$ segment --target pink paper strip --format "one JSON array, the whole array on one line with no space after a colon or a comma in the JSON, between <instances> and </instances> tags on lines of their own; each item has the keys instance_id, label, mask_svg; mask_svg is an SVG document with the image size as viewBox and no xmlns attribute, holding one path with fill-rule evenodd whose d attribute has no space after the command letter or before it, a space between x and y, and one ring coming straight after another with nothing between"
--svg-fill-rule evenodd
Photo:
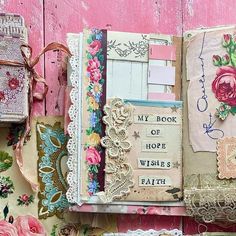
<instances>
[{"instance_id":1,"label":"pink paper strip","mask_svg":"<svg viewBox=\"0 0 236 236\"><path fill-rule=\"evenodd\" d=\"M173 93L148 93L148 100L161 100L170 101L174 101L175 99L175 94Z\"/></svg>"},{"instance_id":2,"label":"pink paper strip","mask_svg":"<svg viewBox=\"0 0 236 236\"><path fill-rule=\"evenodd\" d=\"M103 213L107 212L111 213L128 214L136 214L155 215L160 215L165 216L163 215L172 216L186 216L186 211L185 207L181 206L141 206L121 205L104 205L94 204L92 205L84 204L80 206L78 205L71 206L69 209L70 211L79 212L90 212Z\"/></svg>"},{"instance_id":3,"label":"pink paper strip","mask_svg":"<svg viewBox=\"0 0 236 236\"><path fill-rule=\"evenodd\" d=\"M148 83L154 84L165 85L175 85L175 67L169 66L165 66L151 65L149 68L149 72Z\"/></svg>"},{"instance_id":4,"label":"pink paper strip","mask_svg":"<svg viewBox=\"0 0 236 236\"><path fill-rule=\"evenodd\" d=\"M174 61L176 60L176 46L170 45L149 45L149 59L165 60L169 60Z\"/></svg>"}]
</instances>

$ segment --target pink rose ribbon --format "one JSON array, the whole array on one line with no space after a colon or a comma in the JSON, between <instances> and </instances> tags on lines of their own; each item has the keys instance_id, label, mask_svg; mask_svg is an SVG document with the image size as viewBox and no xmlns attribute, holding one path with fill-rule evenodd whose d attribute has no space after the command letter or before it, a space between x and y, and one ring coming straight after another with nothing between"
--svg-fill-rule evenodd
<instances>
[{"instance_id":1,"label":"pink rose ribbon","mask_svg":"<svg viewBox=\"0 0 236 236\"><path fill-rule=\"evenodd\" d=\"M31 186L34 191L38 191L38 185L34 183L29 179L27 177L24 173L23 168L23 146L26 139L30 132L31 128L32 112L32 108L34 99L40 101L44 100L48 91L48 86L45 79L37 73L34 67L39 61L42 55L49 51L56 50L60 50L67 54L67 55L72 56L68 48L62 44L56 42L52 42L42 49L38 56L34 59L32 59L32 49L29 45L25 44L21 44L21 53L24 60L24 63L19 62L15 61L5 60L0 60L0 65L15 66L22 66L26 68L30 73L29 88L29 115L26 120L26 124L24 133L20 138L18 142L13 146L15 158L16 158L18 166L22 175ZM35 91L37 83L42 83L44 86L44 91L40 93ZM25 54L24 49L29 49L29 54L27 55Z\"/></svg>"}]
</instances>

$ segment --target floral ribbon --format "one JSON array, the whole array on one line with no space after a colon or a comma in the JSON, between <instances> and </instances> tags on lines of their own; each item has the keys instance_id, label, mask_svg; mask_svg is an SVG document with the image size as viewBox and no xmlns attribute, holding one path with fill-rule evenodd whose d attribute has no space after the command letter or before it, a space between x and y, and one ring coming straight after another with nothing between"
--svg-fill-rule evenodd
<instances>
[{"instance_id":1,"label":"floral ribbon","mask_svg":"<svg viewBox=\"0 0 236 236\"><path fill-rule=\"evenodd\" d=\"M34 99L40 101L44 100L48 91L48 86L45 79L40 75L37 72L34 67L39 61L41 56L45 54L46 52L54 50L60 50L67 54L71 57L71 54L68 48L62 44L56 42L52 42L42 49L38 56L35 57L35 59L32 59L32 48L27 44L22 44L20 50L21 48L21 53L24 61L23 63L15 61L7 60L0 60L0 65L15 66L25 67L29 71L30 75L29 86L29 115L26 120L26 124L25 131L17 143L13 146L14 150L14 154L18 164L20 171L25 179L29 182L33 190L37 191L38 185L34 183L29 179L27 177L24 173L23 168L23 160L22 149L27 136L29 135L31 128L32 111L32 107ZM42 83L44 86L44 91L40 93L35 91L37 83ZM26 55L25 50L29 50Z\"/></svg>"}]
</instances>

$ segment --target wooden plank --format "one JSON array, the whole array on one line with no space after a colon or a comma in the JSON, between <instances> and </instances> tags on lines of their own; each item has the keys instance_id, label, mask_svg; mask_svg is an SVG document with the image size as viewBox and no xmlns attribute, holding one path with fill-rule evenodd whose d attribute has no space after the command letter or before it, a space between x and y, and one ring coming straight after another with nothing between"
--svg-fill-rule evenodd
<instances>
[{"instance_id":1,"label":"wooden plank","mask_svg":"<svg viewBox=\"0 0 236 236\"><path fill-rule=\"evenodd\" d=\"M73 0L65 1L48 0L44 2L45 16L45 45L53 41L61 42L62 43L66 43L66 34L69 32L73 33L77 33L82 31L82 23L81 6L80 1ZM66 67L65 62L61 58L62 55L54 52L48 52L45 57L45 73L46 77L49 87L49 91L47 95L46 102L46 115L64 115L64 98L66 83L65 71L63 71Z\"/></svg>"},{"instance_id":2,"label":"wooden plank","mask_svg":"<svg viewBox=\"0 0 236 236\"><path fill-rule=\"evenodd\" d=\"M235 4L235 0L196 0L198 1L190 0L183 0L183 31L204 27L210 27L222 25L235 25L236 19L235 10L234 8Z\"/></svg>"},{"instance_id":3,"label":"wooden plank","mask_svg":"<svg viewBox=\"0 0 236 236\"><path fill-rule=\"evenodd\" d=\"M116 60L108 60L107 71L107 98L119 97L126 99L145 99L147 96L147 72L143 74L143 70L147 64L142 62L135 62Z\"/></svg>"},{"instance_id":4,"label":"wooden plank","mask_svg":"<svg viewBox=\"0 0 236 236\"><path fill-rule=\"evenodd\" d=\"M43 2L39 0L35 1L35 0L20 1L16 0L10 0L6 1L2 0L0 4L0 11L3 12L17 13L23 16L28 27L29 40L29 44L33 49L33 54L34 56L38 54L41 50L43 47L44 32L43 31ZM45 115L44 102L36 102L34 105L33 115ZM42 58L36 67L37 71L42 75L44 74L44 61L43 56Z\"/></svg>"}]
</instances>

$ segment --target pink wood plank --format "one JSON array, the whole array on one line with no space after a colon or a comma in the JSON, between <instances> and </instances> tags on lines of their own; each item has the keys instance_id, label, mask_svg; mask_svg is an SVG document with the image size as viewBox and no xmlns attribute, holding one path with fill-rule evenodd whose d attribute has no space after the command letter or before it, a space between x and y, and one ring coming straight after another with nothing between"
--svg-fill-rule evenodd
<instances>
[{"instance_id":1,"label":"pink wood plank","mask_svg":"<svg viewBox=\"0 0 236 236\"><path fill-rule=\"evenodd\" d=\"M182 31L181 24L181 4L180 0L170 0L166 1L158 0L148 0L144 2L143 0L128 0L124 1L116 0L111 1L97 0L98 1L84 0L80 1L74 0L61 1L51 0L47 0L45 3L45 42L48 43L52 41L56 41L65 42L67 32L80 32L85 27L91 27L106 28L111 30L137 32L149 33L151 32L181 35ZM46 66L46 77L50 86L49 93L47 97L46 106L47 114L56 115L63 114L64 106L63 98L64 100L65 79L59 76L56 54L48 53L45 58Z\"/></svg>"},{"instance_id":2,"label":"pink wood plank","mask_svg":"<svg viewBox=\"0 0 236 236\"><path fill-rule=\"evenodd\" d=\"M183 30L185 31L190 29L194 29L202 27L209 27L223 25L235 24L236 20L235 7L234 9L235 4L235 0L212 0L183 0Z\"/></svg>"},{"instance_id":3,"label":"pink wood plank","mask_svg":"<svg viewBox=\"0 0 236 236\"><path fill-rule=\"evenodd\" d=\"M43 30L43 1L37 0L38 1L32 0L26 0L22 1L16 0L4 0L0 2L0 12L6 12L15 13L19 14L23 16L28 27L29 37L29 44L32 46L34 55L37 55L43 47L43 41L44 37ZM44 115L44 103L42 102L37 102L34 106L34 115ZM37 71L43 75L44 70L43 69L44 61L43 57L36 67Z\"/></svg>"}]
</instances>

